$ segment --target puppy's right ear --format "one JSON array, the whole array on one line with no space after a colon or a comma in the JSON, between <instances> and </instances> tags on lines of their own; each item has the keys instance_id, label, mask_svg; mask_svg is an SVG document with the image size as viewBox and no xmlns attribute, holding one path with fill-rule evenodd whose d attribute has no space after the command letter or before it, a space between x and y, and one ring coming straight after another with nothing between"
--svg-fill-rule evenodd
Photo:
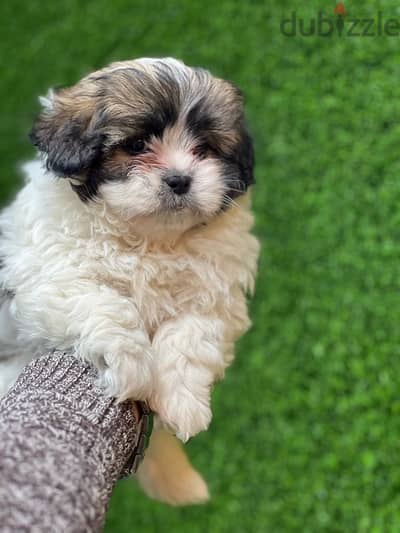
<instances>
[{"instance_id":1,"label":"puppy's right ear","mask_svg":"<svg viewBox=\"0 0 400 533\"><path fill-rule=\"evenodd\" d=\"M49 97L40 99L44 109L35 122L30 134L30 139L45 157L47 168L60 177L78 177L84 175L102 151L103 141L103 135L96 128L96 121L94 115L94 110L89 99L85 101L75 97L68 88L57 93L50 93Z\"/></svg>"}]
</instances>

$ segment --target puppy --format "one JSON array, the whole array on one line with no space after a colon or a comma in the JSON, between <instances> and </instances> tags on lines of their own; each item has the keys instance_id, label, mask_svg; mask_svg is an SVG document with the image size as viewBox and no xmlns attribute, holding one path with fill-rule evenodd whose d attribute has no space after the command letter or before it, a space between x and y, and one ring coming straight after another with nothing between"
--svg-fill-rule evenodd
<instances>
[{"instance_id":1,"label":"puppy","mask_svg":"<svg viewBox=\"0 0 400 533\"><path fill-rule=\"evenodd\" d=\"M158 417L147 455L137 475L149 495L172 504L196 503L208 499L207 485L188 462L174 434L183 441L208 428L211 419L210 390L233 359L234 341L250 327L245 296L253 290L259 245L250 232L253 222L247 189L253 182L253 147L245 124L242 93L233 85L199 68L191 68L177 60L169 58L117 62L84 78L73 87L58 90L41 99L43 109L30 134L42 157L25 166L26 184L11 206L5 209L0 218L1 287L0 338L2 346L0 364L0 386L4 393L23 367L34 355L51 349L72 350L96 367L107 393L120 399L146 400Z\"/></svg>"}]
</instances>

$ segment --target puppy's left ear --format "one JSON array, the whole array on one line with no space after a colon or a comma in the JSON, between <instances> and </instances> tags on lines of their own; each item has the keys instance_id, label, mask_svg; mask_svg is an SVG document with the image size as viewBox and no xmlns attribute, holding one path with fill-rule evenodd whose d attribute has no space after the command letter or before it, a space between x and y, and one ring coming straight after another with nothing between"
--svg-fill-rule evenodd
<instances>
[{"instance_id":1,"label":"puppy's left ear","mask_svg":"<svg viewBox=\"0 0 400 533\"><path fill-rule=\"evenodd\" d=\"M250 134L245 126L241 136L241 141L238 148L237 159L238 157L238 165L241 172L241 176L247 187L255 183L254 172L255 157L254 154L253 142Z\"/></svg>"},{"instance_id":2,"label":"puppy's left ear","mask_svg":"<svg viewBox=\"0 0 400 533\"><path fill-rule=\"evenodd\" d=\"M97 157L101 154L103 142L103 135L97 131L95 114L89 102L86 103L70 94L68 89L58 94L51 95L52 100L46 99L41 100L44 105L44 109L35 122L30 134L30 138L34 145L45 155L47 168L60 177L83 176L93 163Z\"/></svg>"}]
</instances>

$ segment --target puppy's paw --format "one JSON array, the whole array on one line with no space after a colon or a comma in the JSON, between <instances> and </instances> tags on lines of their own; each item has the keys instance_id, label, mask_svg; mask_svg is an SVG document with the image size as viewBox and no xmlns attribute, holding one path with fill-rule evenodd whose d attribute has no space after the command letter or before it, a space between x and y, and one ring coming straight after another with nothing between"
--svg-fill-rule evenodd
<instances>
[{"instance_id":1,"label":"puppy's paw","mask_svg":"<svg viewBox=\"0 0 400 533\"><path fill-rule=\"evenodd\" d=\"M107 391L111 396L115 396L120 401L124 401L128 399L135 400L147 400L152 394L154 378L152 368L152 358L150 353L144 351L140 354L133 352L123 353L113 356L112 360L101 374L101 380Z\"/></svg>"},{"instance_id":2,"label":"puppy's paw","mask_svg":"<svg viewBox=\"0 0 400 533\"><path fill-rule=\"evenodd\" d=\"M150 401L151 408L158 414L163 425L176 435L181 441L185 442L190 438L202 431L207 430L212 418L212 414L209 403L209 398L200 400L196 398L186 387L182 386L174 390L170 390L168 395L165 390L163 395L155 395Z\"/></svg>"}]
</instances>

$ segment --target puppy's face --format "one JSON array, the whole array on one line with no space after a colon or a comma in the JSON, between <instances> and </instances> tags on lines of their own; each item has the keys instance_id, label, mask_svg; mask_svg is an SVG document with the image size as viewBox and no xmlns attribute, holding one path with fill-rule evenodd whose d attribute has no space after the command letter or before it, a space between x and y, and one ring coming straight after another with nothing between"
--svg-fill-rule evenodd
<instances>
[{"instance_id":1,"label":"puppy's face","mask_svg":"<svg viewBox=\"0 0 400 533\"><path fill-rule=\"evenodd\" d=\"M53 93L48 100L43 99L44 109L33 128L31 135L33 142L46 157L47 167L58 176L70 179L72 186L84 203L101 198L122 219L176 225L183 229L211 218L230 206L235 198L245 192L253 180L253 151L251 141L245 127L242 96L232 84L214 77L205 70L190 68L175 59L143 59L113 64L88 76L72 87Z\"/></svg>"}]
</instances>

